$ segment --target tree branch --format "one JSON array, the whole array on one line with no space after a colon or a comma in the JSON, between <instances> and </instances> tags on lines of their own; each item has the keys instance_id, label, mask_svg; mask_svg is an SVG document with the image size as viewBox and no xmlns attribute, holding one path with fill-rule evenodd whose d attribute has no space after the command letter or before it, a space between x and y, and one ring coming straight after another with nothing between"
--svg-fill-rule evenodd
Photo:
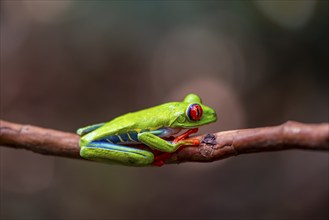
<instances>
[{"instance_id":1,"label":"tree branch","mask_svg":"<svg viewBox=\"0 0 329 220\"><path fill-rule=\"evenodd\" d=\"M192 137L200 140L201 144L197 147L193 146L188 146L180 149L174 153L166 160L165 164L191 161L200 162L209 162L241 154L292 149L314 150L321 151L329 151L329 123L315 124L306 124L290 121L278 126L227 131ZM79 136L75 134L71 133L42 128L34 126L17 124L0 120L0 145L8 147L20 148L43 154L82 159L79 154Z\"/></svg>"}]
</instances>

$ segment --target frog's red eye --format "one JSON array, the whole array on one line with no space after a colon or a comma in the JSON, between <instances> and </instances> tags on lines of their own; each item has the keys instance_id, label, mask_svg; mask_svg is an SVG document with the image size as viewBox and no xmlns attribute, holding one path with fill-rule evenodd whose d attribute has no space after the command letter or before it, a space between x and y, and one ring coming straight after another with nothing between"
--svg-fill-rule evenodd
<instances>
[{"instance_id":1,"label":"frog's red eye","mask_svg":"<svg viewBox=\"0 0 329 220\"><path fill-rule=\"evenodd\" d=\"M189 119L195 121L199 121L201 119L203 111L201 106L198 104L193 104L189 105L189 106L187 110L187 115Z\"/></svg>"}]
</instances>

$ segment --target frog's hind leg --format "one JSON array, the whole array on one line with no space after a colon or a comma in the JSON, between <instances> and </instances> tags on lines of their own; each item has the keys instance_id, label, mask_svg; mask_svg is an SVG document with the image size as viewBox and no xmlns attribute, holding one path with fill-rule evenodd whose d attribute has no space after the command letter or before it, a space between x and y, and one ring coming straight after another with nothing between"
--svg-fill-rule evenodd
<instances>
[{"instance_id":1,"label":"frog's hind leg","mask_svg":"<svg viewBox=\"0 0 329 220\"><path fill-rule=\"evenodd\" d=\"M119 145L111 144L107 142L97 141L91 142L88 146L82 147L80 151L80 155L84 158L97 161L109 163L117 163L125 165L136 166L146 166L151 164L154 160L154 156L152 152L135 148Z\"/></svg>"}]
</instances>

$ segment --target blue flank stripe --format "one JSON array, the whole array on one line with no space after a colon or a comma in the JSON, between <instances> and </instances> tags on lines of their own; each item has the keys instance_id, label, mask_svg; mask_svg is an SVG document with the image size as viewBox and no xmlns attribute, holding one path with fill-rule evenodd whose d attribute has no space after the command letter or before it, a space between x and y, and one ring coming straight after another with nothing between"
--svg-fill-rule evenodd
<instances>
[{"instance_id":1,"label":"blue flank stripe","mask_svg":"<svg viewBox=\"0 0 329 220\"><path fill-rule=\"evenodd\" d=\"M118 135L112 135L97 141L103 142L107 142L113 144L129 142L140 142L138 139L138 132L136 131L130 131L129 133L125 133ZM149 129L145 129L141 130L141 133L145 132L149 132L153 134L158 136L164 133L166 133L167 130L163 128L164 129L153 130L155 131L150 131Z\"/></svg>"},{"instance_id":2,"label":"blue flank stripe","mask_svg":"<svg viewBox=\"0 0 329 220\"><path fill-rule=\"evenodd\" d=\"M126 133L118 135L120 136L123 142L126 142L131 141Z\"/></svg>"},{"instance_id":3,"label":"blue flank stripe","mask_svg":"<svg viewBox=\"0 0 329 220\"><path fill-rule=\"evenodd\" d=\"M120 140L118 136L117 135L113 135L105 138L107 142L108 140L114 144L118 143L119 141L120 143Z\"/></svg>"},{"instance_id":4,"label":"blue flank stripe","mask_svg":"<svg viewBox=\"0 0 329 220\"><path fill-rule=\"evenodd\" d=\"M139 142L138 137L138 133L135 131L130 132L128 133L130 137L132 140L133 141Z\"/></svg>"},{"instance_id":5,"label":"blue flank stripe","mask_svg":"<svg viewBox=\"0 0 329 220\"><path fill-rule=\"evenodd\" d=\"M112 135L104 138L98 141L103 142L107 142L113 144L129 142L139 142L138 137L138 133L136 131L132 131L127 134L126 133L118 135Z\"/></svg>"}]
</instances>

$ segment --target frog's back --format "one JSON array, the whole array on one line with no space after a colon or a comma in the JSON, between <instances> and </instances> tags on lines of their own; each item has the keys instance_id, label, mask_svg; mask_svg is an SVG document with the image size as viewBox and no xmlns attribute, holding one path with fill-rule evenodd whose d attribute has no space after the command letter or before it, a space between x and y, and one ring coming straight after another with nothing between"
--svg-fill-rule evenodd
<instances>
[{"instance_id":1,"label":"frog's back","mask_svg":"<svg viewBox=\"0 0 329 220\"><path fill-rule=\"evenodd\" d=\"M161 105L142 110L136 112L130 113L125 114L114 119L106 123L85 135L81 138L83 142L89 142L97 140L107 139L113 136L119 136L124 138L128 135L129 136L133 139L137 138L137 134L144 131L151 131L156 130L162 127L170 127L170 120L167 119L174 113L172 106L180 103L167 103Z\"/></svg>"},{"instance_id":2,"label":"frog's back","mask_svg":"<svg viewBox=\"0 0 329 220\"><path fill-rule=\"evenodd\" d=\"M142 130L155 130L161 127L170 127L170 119L175 112L172 106L179 105L179 102L173 102L171 103L167 103L157 106L130 113L125 114L114 119L106 123L101 127L97 130L102 129L102 128L109 131L114 132L114 134L125 133L133 130L138 132L138 133Z\"/></svg>"}]
</instances>

